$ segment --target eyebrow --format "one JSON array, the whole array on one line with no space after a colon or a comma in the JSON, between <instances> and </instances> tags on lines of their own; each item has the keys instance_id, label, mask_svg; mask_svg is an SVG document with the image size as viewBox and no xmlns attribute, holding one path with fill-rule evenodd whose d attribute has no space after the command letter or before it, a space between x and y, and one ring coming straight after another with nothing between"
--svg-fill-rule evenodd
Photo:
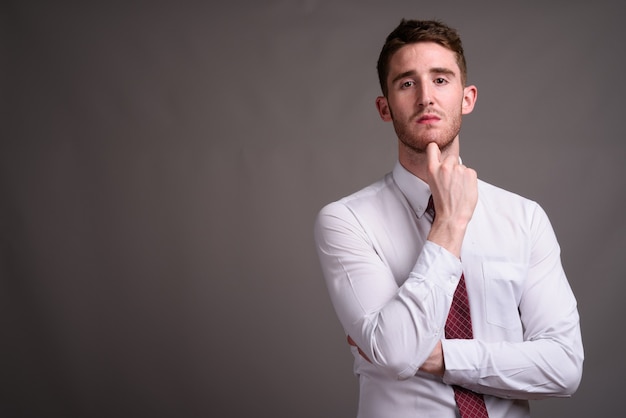
<instances>
[{"instance_id":1,"label":"eyebrow","mask_svg":"<svg viewBox=\"0 0 626 418\"><path fill-rule=\"evenodd\" d=\"M456 76L453 70L443 67L434 67L429 70L429 74L441 74L451 76ZM392 84L403 78L411 76L415 76L417 74L415 70L410 70L399 74L392 79Z\"/></svg>"}]
</instances>

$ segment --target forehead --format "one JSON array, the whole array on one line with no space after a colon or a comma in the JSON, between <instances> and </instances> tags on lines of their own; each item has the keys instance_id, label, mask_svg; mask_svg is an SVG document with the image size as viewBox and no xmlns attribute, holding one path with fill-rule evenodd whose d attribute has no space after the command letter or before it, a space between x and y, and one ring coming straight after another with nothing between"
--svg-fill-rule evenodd
<instances>
[{"instance_id":1,"label":"forehead","mask_svg":"<svg viewBox=\"0 0 626 418\"><path fill-rule=\"evenodd\" d=\"M420 42L406 45L401 48L392 55L389 65L389 75L392 79L396 75L408 71L429 72L434 68L444 68L452 71L456 74L461 73L456 58L456 54L452 51L434 42Z\"/></svg>"}]
</instances>

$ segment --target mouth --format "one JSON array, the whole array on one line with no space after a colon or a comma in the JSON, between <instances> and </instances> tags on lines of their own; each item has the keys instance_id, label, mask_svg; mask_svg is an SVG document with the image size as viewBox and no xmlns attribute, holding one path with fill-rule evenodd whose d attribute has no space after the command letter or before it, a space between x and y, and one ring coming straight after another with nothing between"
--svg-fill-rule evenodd
<instances>
[{"instance_id":1,"label":"mouth","mask_svg":"<svg viewBox=\"0 0 626 418\"><path fill-rule=\"evenodd\" d=\"M417 123L420 124L429 124L434 123L440 121L440 119L437 115L431 114L426 114L421 116L417 119Z\"/></svg>"}]
</instances>

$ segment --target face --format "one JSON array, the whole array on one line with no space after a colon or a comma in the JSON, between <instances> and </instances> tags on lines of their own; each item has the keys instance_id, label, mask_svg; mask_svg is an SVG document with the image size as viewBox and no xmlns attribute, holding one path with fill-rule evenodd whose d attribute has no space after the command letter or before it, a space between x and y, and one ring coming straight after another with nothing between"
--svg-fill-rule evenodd
<instances>
[{"instance_id":1,"label":"face","mask_svg":"<svg viewBox=\"0 0 626 418\"><path fill-rule=\"evenodd\" d=\"M461 125L462 115L472 112L476 97L476 88L472 86L464 87L454 52L430 41L405 45L391 57L387 82L388 90L387 97L377 97L377 105L381 118L386 121L392 121L401 146L401 152L412 153L424 153L427 145L431 142L437 143L442 151L448 148L458 137Z\"/></svg>"}]
</instances>

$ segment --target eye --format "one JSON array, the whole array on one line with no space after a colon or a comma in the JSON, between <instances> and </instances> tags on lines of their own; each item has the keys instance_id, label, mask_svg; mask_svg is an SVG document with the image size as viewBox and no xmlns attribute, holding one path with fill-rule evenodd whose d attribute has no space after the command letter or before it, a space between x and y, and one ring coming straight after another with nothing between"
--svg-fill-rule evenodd
<instances>
[{"instance_id":1,"label":"eye","mask_svg":"<svg viewBox=\"0 0 626 418\"><path fill-rule=\"evenodd\" d=\"M435 84L442 85L447 84L448 82L445 78L441 77L439 77L434 80Z\"/></svg>"},{"instance_id":2,"label":"eye","mask_svg":"<svg viewBox=\"0 0 626 418\"><path fill-rule=\"evenodd\" d=\"M415 82L413 81L408 80L403 82L402 82L400 87L403 89L406 89L411 87L415 85Z\"/></svg>"}]
</instances>

